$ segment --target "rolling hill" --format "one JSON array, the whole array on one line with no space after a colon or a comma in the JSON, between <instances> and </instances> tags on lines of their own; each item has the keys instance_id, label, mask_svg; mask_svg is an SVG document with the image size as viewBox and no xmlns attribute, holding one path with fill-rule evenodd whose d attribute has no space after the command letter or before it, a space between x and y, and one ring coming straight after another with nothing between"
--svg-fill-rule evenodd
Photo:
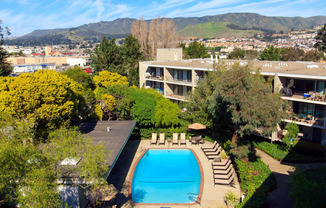
<instances>
[{"instance_id":1,"label":"rolling hill","mask_svg":"<svg viewBox=\"0 0 326 208\"><path fill-rule=\"evenodd\" d=\"M187 26L178 31L179 35L183 36L184 37L193 37L212 38L233 37L250 37L254 35L255 33L259 34L264 32L257 30L237 30L228 28L227 25L231 23L227 22L208 22L203 24L191 25Z\"/></svg>"},{"instance_id":2,"label":"rolling hill","mask_svg":"<svg viewBox=\"0 0 326 208\"><path fill-rule=\"evenodd\" d=\"M316 16L307 18L297 17L273 17L265 16L254 13L229 13L227 14L199 17L184 17L172 18L176 25L178 33L183 36L212 37L234 36L238 37L243 36L249 36L259 32L248 30L233 30L229 28L226 28L226 24L234 24L239 26L242 28L259 28L267 30L282 31L286 31L311 28L316 25L326 24L326 16ZM117 38L124 37L131 32L131 24L136 19L128 18L120 18L113 21L103 21L95 23L86 24L72 28L64 28L45 30L36 30L30 33L7 42L19 44L43 44L72 43L84 40L89 41L99 41L104 36L111 38Z\"/></svg>"}]
</instances>

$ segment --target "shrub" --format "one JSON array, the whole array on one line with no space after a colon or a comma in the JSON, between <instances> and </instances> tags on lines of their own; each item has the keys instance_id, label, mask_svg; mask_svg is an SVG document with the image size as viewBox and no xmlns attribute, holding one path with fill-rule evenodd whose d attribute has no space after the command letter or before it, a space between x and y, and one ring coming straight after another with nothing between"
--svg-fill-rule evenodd
<instances>
[{"instance_id":1,"label":"shrub","mask_svg":"<svg viewBox=\"0 0 326 208\"><path fill-rule=\"evenodd\" d=\"M239 201L236 196L234 192L229 190L228 191L224 198L227 204L233 206L237 205L239 202Z\"/></svg>"},{"instance_id":2,"label":"shrub","mask_svg":"<svg viewBox=\"0 0 326 208\"><path fill-rule=\"evenodd\" d=\"M252 165L248 165L244 160L235 159L236 168L237 168L239 176L241 183L241 189L246 192L246 196L242 203L235 207L239 208L244 207L261 207L265 202L268 192L274 188L276 184L275 179L268 167L258 158L254 158L250 163ZM248 155L251 157L254 157L252 156Z\"/></svg>"},{"instance_id":3,"label":"shrub","mask_svg":"<svg viewBox=\"0 0 326 208\"><path fill-rule=\"evenodd\" d=\"M171 138L174 132L175 133L186 133L186 128L184 127L171 127L169 128L140 128L139 131L140 135L142 139L147 139L151 138L152 133L158 133L156 134L164 133L166 138L170 137ZM188 137L188 136L189 135L185 136Z\"/></svg>"},{"instance_id":4,"label":"shrub","mask_svg":"<svg viewBox=\"0 0 326 208\"><path fill-rule=\"evenodd\" d=\"M286 148L280 145L268 143L269 142L253 142L254 147L260 149L268 154L274 158L278 160L282 160L286 157L288 153L286 152Z\"/></svg>"},{"instance_id":5,"label":"shrub","mask_svg":"<svg viewBox=\"0 0 326 208\"><path fill-rule=\"evenodd\" d=\"M286 162L297 162L301 163L314 162L322 162L326 161L325 149L326 148L320 145L308 142L300 141L294 147L291 151L287 152L286 146L283 144L271 143L263 141L264 142L260 142L256 141L258 142L252 142L254 146L255 147L265 152L271 156L275 159Z\"/></svg>"}]
</instances>

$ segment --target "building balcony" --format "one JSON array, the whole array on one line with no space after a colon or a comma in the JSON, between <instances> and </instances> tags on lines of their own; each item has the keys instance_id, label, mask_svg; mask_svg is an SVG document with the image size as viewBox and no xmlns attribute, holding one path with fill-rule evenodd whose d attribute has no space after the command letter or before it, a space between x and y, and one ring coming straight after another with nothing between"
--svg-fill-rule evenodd
<instances>
[{"instance_id":1,"label":"building balcony","mask_svg":"<svg viewBox=\"0 0 326 208\"><path fill-rule=\"evenodd\" d=\"M282 120L289 123L293 122L299 125L305 126L318 128L322 129L326 129L326 119L325 117L321 118L315 118L311 115L301 114L294 114L290 116L290 118Z\"/></svg>"},{"instance_id":2,"label":"building balcony","mask_svg":"<svg viewBox=\"0 0 326 208\"><path fill-rule=\"evenodd\" d=\"M192 80L191 80L185 79L187 80L179 79L174 79L173 77L167 76L166 77L166 82L169 83L181 85L192 86Z\"/></svg>"},{"instance_id":3,"label":"building balcony","mask_svg":"<svg viewBox=\"0 0 326 208\"><path fill-rule=\"evenodd\" d=\"M147 74L144 76L146 80L154 81L163 82L164 82L164 77L162 76L152 76Z\"/></svg>"},{"instance_id":4,"label":"building balcony","mask_svg":"<svg viewBox=\"0 0 326 208\"><path fill-rule=\"evenodd\" d=\"M292 101L296 101L310 103L325 105L326 105L326 102L325 95L322 95L318 92L311 92L313 91L308 92L296 91L290 91L290 93L283 93L283 95L281 97L282 99Z\"/></svg>"},{"instance_id":5,"label":"building balcony","mask_svg":"<svg viewBox=\"0 0 326 208\"><path fill-rule=\"evenodd\" d=\"M186 98L187 97L181 94L176 94L170 91L171 92L166 92L166 96L164 97L171 99L181 101L185 101Z\"/></svg>"}]
</instances>

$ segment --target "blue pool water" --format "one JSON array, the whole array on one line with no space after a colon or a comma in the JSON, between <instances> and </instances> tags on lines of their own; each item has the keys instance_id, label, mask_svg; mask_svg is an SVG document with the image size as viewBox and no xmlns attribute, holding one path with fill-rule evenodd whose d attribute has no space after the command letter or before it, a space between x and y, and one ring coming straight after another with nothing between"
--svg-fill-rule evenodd
<instances>
[{"instance_id":1,"label":"blue pool water","mask_svg":"<svg viewBox=\"0 0 326 208\"><path fill-rule=\"evenodd\" d=\"M193 203L194 201L188 197L188 193L198 194L200 189L200 182L201 178L199 166L197 160L192 151L185 149L149 149L139 161L135 169L132 181L132 198L134 202L139 203Z\"/></svg>"}]
</instances>

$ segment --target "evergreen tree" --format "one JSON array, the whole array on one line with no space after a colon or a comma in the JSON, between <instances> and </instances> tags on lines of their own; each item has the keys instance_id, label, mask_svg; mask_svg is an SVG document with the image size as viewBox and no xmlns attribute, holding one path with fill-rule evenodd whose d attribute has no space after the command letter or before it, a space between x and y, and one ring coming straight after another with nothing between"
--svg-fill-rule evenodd
<instances>
[{"instance_id":1,"label":"evergreen tree","mask_svg":"<svg viewBox=\"0 0 326 208\"><path fill-rule=\"evenodd\" d=\"M7 76L11 73L12 69L11 65L5 60L9 57L9 53L5 50L4 50L2 46L3 45L4 31L5 33L4 29L1 26L2 21L0 19L0 76ZM5 29L8 35L10 34L9 30L10 29L6 28Z\"/></svg>"},{"instance_id":2,"label":"evergreen tree","mask_svg":"<svg viewBox=\"0 0 326 208\"><path fill-rule=\"evenodd\" d=\"M204 80L199 83L189 101L194 105L186 111L188 118L194 118L190 115L198 115L193 122L198 122L197 119L205 121L214 129L221 128L228 128L234 132L233 137L233 142L235 142L237 137L252 133L256 128L263 128L265 134L269 134L276 128L276 124L280 123L284 114L282 110L282 103L278 94L272 92L272 86L262 78L258 71L254 71L251 65L242 66L236 64L229 68L222 65L214 71L208 74ZM191 98L196 98L192 102Z\"/></svg>"},{"instance_id":3,"label":"evergreen tree","mask_svg":"<svg viewBox=\"0 0 326 208\"><path fill-rule=\"evenodd\" d=\"M101 70L106 70L112 72L116 72L120 74L123 74L122 65L123 61L120 48L116 45L115 40L115 39L108 40L106 37L103 37L102 41L95 47L94 52L91 56L92 61L91 65L96 72L103 71Z\"/></svg>"},{"instance_id":4,"label":"evergreen tree","mask_svg":"<svg viewBox=\"0 0 326 208\"><path fill-rule=\"evenodd\" d=\"M271 46L267 46L261 54L260 53L259 59L261 60L276 61L280 61L281 59L281 49L277 48L272 45Z\"/></svg>"},{"instance_id":5,"label":"evergreen tree","mask_svg":"<svg viewBox=\"0 0 326 208\"><path fill-rule=\"evenodd\" d=\"M208 58L209 56L208 52L204 44L200 43L196 41L190 43L188 47L187 49L186 47L186 52L190 59L191 58Z\"/></svg>"},{"instance_id":6,"label":"evergreen tree","mask_svg":"<svg viewBox=\"0 0 326 208\"><path fill-rule=\"evenodd\" d=\"M124 56L123 60L124 74L121 74L128 77L128 82L132 85L138 86L139 84L139 62L143 56L141 51L140 50L140 45L138 41L134 36L130 35L129 35L125 38L125 42L122 48L123 56Z\"/></svg>"}]
</instances>

